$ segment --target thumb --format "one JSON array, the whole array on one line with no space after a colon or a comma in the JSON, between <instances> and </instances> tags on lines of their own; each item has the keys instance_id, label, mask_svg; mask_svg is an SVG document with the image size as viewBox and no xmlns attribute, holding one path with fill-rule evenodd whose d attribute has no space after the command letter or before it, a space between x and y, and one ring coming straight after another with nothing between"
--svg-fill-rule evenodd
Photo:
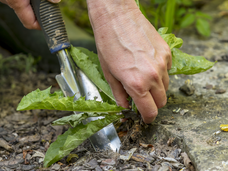
<instances>
[{"instance_id":1,"label":"thumb","mask_svg":"<svg viewBox=\"0 0 228 171\"><path fill-rule=\"evenodd\" d=\"M62 0L47 0L50 2L54 3L58 3Z\"/></svg>"}]
</instances>

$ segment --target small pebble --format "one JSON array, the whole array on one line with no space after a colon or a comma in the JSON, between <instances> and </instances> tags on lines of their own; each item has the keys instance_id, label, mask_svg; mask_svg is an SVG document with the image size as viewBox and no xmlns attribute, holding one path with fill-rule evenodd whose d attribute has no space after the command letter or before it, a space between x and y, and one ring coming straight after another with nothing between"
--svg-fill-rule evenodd
<instances>
[{"instance_id":1,"label":"small pebble","mask_svg":"<svg viewBox=\"0 0 228 171\"><path fill-rule=\"evenodd\" d=\"M59 170L60 169L60 165L59 164L55 164L50 168L53 170Z\"/></svg>"},{"instance_id":2,"label":"small pebble","mask_svg":"<svg viewBox=\"0 0 228 171\"><path fill-rule=\"evenodd\" d=\"M220 89L216 90L215 94L223 94L227 91L224 89Z\"/></svg>"},{"instance_id":3,"label":"small pebble","mask_svg":"<svg viewBox=\"0 0 228 171\"><path fill-rule=\"evenodd\" d=\"M209 84L206 84L206 86L204 88L208 90L213 88L213 85Z\"/></svg>"},{"instance_id":4,"label":"small pebble","mask_svg":"<svg viewBox=\"0 0 228 171\"><path fill-rule=\"evenodd\" d=\"M182 116L186 114L186 113L190 111L186 109L184 109L180 111L180 115L182 115Z\"/></svg>"}]
</instances>

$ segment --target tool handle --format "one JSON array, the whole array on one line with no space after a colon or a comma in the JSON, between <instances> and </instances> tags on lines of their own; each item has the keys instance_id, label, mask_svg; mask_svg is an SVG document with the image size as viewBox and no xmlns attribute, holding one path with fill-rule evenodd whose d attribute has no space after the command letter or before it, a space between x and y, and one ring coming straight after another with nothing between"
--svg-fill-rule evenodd
<instances>
[{"instance_id":1,"label":"tool handle","mask_svg":"<svg viewBox=\"0 0 228 171\"><path fill-rule=\"evenodd\" d=\"M47 43L51 52L51 53L55 53L59 51L70 47L70 42L69 42L64 22L62 18L61 12L58 4L49 2L50 1L44 0L31 0L30 2L36 17L40 25L42 30L44 33L46 40Z\"/></svg>"}]
</instances>

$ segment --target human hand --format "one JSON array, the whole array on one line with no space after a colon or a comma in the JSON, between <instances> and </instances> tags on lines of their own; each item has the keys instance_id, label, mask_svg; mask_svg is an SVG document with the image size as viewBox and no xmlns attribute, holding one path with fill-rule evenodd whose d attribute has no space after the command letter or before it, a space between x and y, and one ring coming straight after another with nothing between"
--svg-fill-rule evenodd
<instances>
[{"instance_id":1,"label":"human hand","mask_svg":"<svg viewBox=\"0 0 228 171\"><path fill-rule=\"evenodd\" d=\"M169 80L169 76L167 70L171 68L171 62L172 62L170 49L166 42L161 37L156 30L143 15L138 8L134 0L105 0L107 1L99 0L87 0L87 1L91 23L93 27L99 58L105 77L110 85L117 104L128 109L128 103L127 98L129 94L134 101L145 123L151 123L157 115L159 108L163 107L167 101L166 92L168 88Z\"/></svg>"},{"instance_id":2,"label":"human hand","mask_svg":"<svg viewBox=\"0 0 228 171\"><path fill-rule=\"evenodd\" d=\"M0 2L7 4L7 5L13 9L24 26L25 27L29 29L41 29L37 20L36 19L35 15L32 8L30 4L30 0L0 0ZM62 0L48 0L49 2L56 3L60 2Z\"/></svg>"}]
</instances>

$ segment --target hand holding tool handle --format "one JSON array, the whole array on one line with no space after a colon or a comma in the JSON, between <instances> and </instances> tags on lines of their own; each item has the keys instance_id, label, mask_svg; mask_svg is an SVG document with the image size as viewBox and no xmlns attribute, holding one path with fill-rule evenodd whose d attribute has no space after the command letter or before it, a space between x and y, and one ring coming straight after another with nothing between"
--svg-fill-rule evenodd
<instances>
[{"instance_id":1,"label":"hand holding tool handle","mask_svg":"<svg viewBox=\"0 0 228 171\"><path fill-rule=\"evenodd\" d=\"M69 42L64 22L62 18L61 12L58 4L52 3L46 0L31 0L31 4L34 11L36 17L40 25L42 30L44 33L46 40L47 43L51 52L51 53L55 53L59 51L70 47L70 42Z\"/></svg>"}]
</instances>

